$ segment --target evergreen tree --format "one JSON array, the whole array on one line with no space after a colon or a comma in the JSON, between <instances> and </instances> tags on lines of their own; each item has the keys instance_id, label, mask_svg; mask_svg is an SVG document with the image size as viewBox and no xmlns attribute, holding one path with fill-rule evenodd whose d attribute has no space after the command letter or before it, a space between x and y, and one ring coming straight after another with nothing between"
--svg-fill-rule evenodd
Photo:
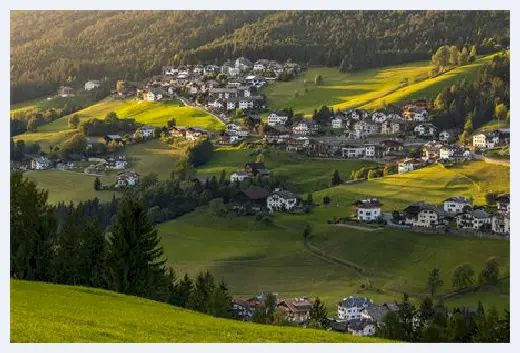
<instances>
[{"instance_id":1,"label":"evergreen tree","mask_svg":"<svg viewBox=\"0 0 520 353\"><path fill-rule=\"evenodd\" d=\"M228 292L228 288L222 280L212 293L208 306L208 313L213 316L217 317L228 318L232 318L232 313L231 309L232 303L232 299Z\"/></svg>"},{"instance_id":2,"label":"evergreen tree","mask_svg":"<svg viewBox=\"0 0 520 353\"><path fill-rule=\"evenodd\" d=\"M125 294L134 295L153 299L161 292L164 281L164 269L163 250L157 232L150 223L145 209L133 199L125 198L122 202L110 235L108 239L106 264L107 268L107 280L109 288Z\"/></svg>"},{"instance_id":3,"label":"evergreen tree","mask_svg":"<svg viewBox=\"0 0 520 353\"><path fill-rule=\"evenodd\" d=\"M170 304L181 307L187 307L190 296L193 289L193 280L188 277L187 273L185 273L184 277L180 280L176 287L176 295L172 297Z\"/></svg>"},{"instance_id":4,"label":"evergreen tree","mask_svg":"<svg viewBox=\"0 0 520 353\"><path fill-rule=\"evenodd\" d=\"M326 328L328 320L327 319L327 310L324 304L320 300L318 296L314 301L312 309L310 313L310 319L316 321L322 328Z\"/></svg>"},{"instance_id":5,"label":"evergreen tree","mask_svg":"<svg viewBox=\"0 0 520 353\"><path fill-rule=\"evenodd\" d=\"M196 278L194 283L194 287L189 297L187 307L194 310L204 313L209 313L209 303L215 289L215 285L213 276L207 271L204 273L200 272Z\"/></svg>"},{"instance_id":6,"label":"evergreen tree","mask_svg":"<svg viewBox=\"0 0 520 353\"><path fill-rule=\"evenodd\" d=\"M101 186L101 182L99 178L100 177L96 177L94 181L94 189L96 190L100 190L102 185Z\"/></svg>"},{"instance_id":7,"label":"evergreen tree","mask_svg":"<svg viewBox=\"0 0 520 353\"><path fill-rule=\"evenodd\" d=\"M342 182L341 178L340 178L338 170L335 170L331 181L331 186L333 186L340 185Z\"/></svg>"},{"instance_id":8,"label":"evergreen tree","mask_svg":"<svg viewBox=\"0 0 520 353\"><path fill-rule=\"evenodd\" d=\"M438 268L434 268L430 273L428 277L427 286L428 284L428 289L432 297L434 297L437 291L440 287L442 287L443 283L442 279L440 277L440 271Z\"/></svg>"},{"instance_id":9,"label":"evergreen tree","mask_svg":"<svg viewBox=\"0 0 520 353\"><path fill-rule=\"evenodd\" d=\"M91 287L106 288L105 275L105 266L104 261L106 246L106 241L105 236L97 220L87 222L89 223L82 229L80 241L78 268L81 283Z\"/></svg>"}]
</instances>

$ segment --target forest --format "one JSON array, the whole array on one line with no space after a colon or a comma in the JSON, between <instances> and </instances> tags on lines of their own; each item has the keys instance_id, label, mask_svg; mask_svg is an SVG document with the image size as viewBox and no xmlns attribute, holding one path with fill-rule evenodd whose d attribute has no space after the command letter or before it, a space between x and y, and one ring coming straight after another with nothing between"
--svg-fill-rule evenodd
<instances>
[{"instance_id":1,"label":"forest","mask_svg":"<svg viewBox=\"0 0 520 353\"><path fill-rule=\"evenodd\" d=\"M80 87L85 80L113 77L138 81L149 75L159 73L163 64L221 64L228 59L245 56L251 59L268 58L284 62L288 59L306 65L340 66L345 71L430 59L438 47L449 44L461 48L475 46L478 54L485 54L509 45L509 11L504 11L91 11L11 11L11 104L55 92L57 86L64 84Z\"/></svg>"}]
</instances>

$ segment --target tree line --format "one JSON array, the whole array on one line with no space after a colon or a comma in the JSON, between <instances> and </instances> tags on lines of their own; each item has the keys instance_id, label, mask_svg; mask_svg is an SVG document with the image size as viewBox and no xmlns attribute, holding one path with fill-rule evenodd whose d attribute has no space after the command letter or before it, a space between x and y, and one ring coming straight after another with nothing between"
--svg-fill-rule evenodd
<instances>
[{"instance_id":1,"label":"tree line","mask_svg":"<svg viewBox=\"0 0 520 353\"><path fill-rule=\"evenodd\" d=\"M300 64L338 66L343 72L390 65L430 58L438 47L451 43L461 48L475 45L478 52L484 54L509 45L509 11L221 11L16 11L11 14L11 103L18 102L52 93L62 84L80 86L88 79L107 77L137 81L160 72L164 64L220 64L229 59L245 56L251 59L266 58L285 62L289 59Z\"/></svg>"}]
</instances>

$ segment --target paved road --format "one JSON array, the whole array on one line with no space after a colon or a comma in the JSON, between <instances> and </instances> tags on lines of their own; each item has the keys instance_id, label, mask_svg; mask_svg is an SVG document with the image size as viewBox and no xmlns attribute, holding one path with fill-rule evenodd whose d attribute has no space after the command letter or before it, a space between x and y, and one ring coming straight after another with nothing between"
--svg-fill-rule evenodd
<instances>
[{"instance_id":1,"label":"paved road","mask_svg":"<svg viewBox=\"0 0 520 353\"><path fill-rule=\"evenodd\" d=\"M221 117L214 114L210 112L205 109L189 103L189 101L183 97L176 96L176 98L182 101L185 105L204 112L208 114L213 116L222 123L225 124L227 123Z\"/></svg>"}]
</instances>

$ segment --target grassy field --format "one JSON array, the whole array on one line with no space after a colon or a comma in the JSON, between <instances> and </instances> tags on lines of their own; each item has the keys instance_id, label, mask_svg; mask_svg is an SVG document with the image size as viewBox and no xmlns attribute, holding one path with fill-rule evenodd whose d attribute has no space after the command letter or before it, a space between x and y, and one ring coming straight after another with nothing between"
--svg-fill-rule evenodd
<instances>
[{"instance_id":1,"label":"grassy field","mask_svg":"<svg viewBox=\"0 0 520 353\"><path fill-rule=\"evenodd\" d=\"M169 119L175 118L178 126L199 126L211 129L219 129L222 125L219 120L212 116L197 109L184 106L180 101L146 102L139 102L131 98L123 100L107 98L94 105L90 106L75 113L79 115L81 122L91 118L96 118L103 119L110 112L115 112L121 118L133 118L139 123L157 126L166 126ZM68 115L41 127L37 130L44 132L60 131L68 128Z\"/></svg>"},{"instance_id":2,"label":"grassy field","mask_svg":"<svg viewBox=\"0 0 520 353\"><path fill-rule=\"evenodd\" d=\"M10 106L10 113L16 113L32 109L48 109L52 108L57 109L61 109L65 107L65 105L72 106L86 106L94 103L94 99L92 95L88 93L84 93L71 97L61 97L57 96L46 98L48 97L34 99L24 102L14 104Z\"/></svg>"},{"instance_id":3,"label":"grassy field","mask_svg":"<svg viewBox=\"0 0 520 353\"><path fill-rule=\"evenodd\" d=\"M271 169L271 174L287 181L287 184L294 188L294 192L309 192L322 189L327 188L330 184L334 170L338 170L342 178L349 178L352 170L367 166L372 166L376 164L370 161L352 160L312 160L298 154L280 150L275 148L269 148L264 153L264 162L267 168ZM210 162L197 170L199 175L220 175L222 169L226 170L227 175L239 169L243 169L245 164L249 162L254 162L260 150L223 147L224 148L217 148Z\"/></svg>"},{"instance_id":4,"label":"grassy field","mask_svg":"<svg viewBox=\"0 0 520 353\"><path fill-rule=\"evenodd\" d=\"M49 148L52 144L52 146L59 145L77 132L74 128L61 131L57 132L35 132L33 133L29 132L19 135L13 137L13 141L23 140L26 144L37 143L44 152L48 153L50 152Z\"/></svg>"},{"instance_id":5,"label":"grassy field","mask_svg":"<svg viewBox=\"0 0 520 353\"><path fill-rule=\"evenodd\" d=\"M48 203L53 204L63 201L68 204L69 201L73 201L74 203L96 197L103 202L110 201L116 192L110 191L94 191L93 184L96 177L71 171L49 170L32 170L25 173L27 177L37 183L38 188L48 190ZM101 184L115 184L115 175L100 176Z\"/></svg>"},{"instance_id":6,"label":"grassy field","mask_svg":"<svg viewBox=\"0 0 520 353\"><path fill-rule=\"evenodd\" d=\"M143 176L150 173L156 173L161 180L169 177L177 162L185 153L185 149L181 148L177 148L167 145L156 139L154 139L146 142L134 145L130 145L126 147L125 152L130 164L129 168L134 170L138 173Z\"/></svg>"},{"instance_id":7,"label":"grassy field","mask_svg":"<svg viewBox=\"0 0 520 353\"><path fill-rule=\"evenodd\" d=\"M117 342L144 342L155 343L178 342L265 342L310 342L323 343L346 342L364 342L368 343L389 342L381 339L363 338L320 330L269 326L216 318L191 311L136 297L120 295L114 292L83 287L63 286L37 282L10 280L10 342L41 343L51 342L55 343Z\"/></svg>"},{"instance_id":8,"label":"grassy field","mask_svg":"<svg viewBox=\"0 0 520 353\"><path fill-rule=\"evenodd\" d=\"M356 184L338 186L320 191L315 195L315 199L320 199L325 196L329 196L332 200L331 204L341 209L353 209L352 203L359 198L375 197L382 201L384 210L390 212L397 209L401 210L410 204L421 200L432 203L439 203L448 197L460 195L468 197L472 195L475 204L485 204L485 194L489 192L504 193L509 192L509 184L510 172L508 167L493 165L478 161L468 162L468 163L450 168L446 168L441 165L431 166L400 175L393 175ZM334 214L333 209L329 214Z\"/></svg>"},{"instance_id":9,"label":"grassy field","mask_svg":"<svg viewBox=\"0 0 520 353\"><path fill-rule=\"evenodd\" d=\"M459 79L475 77L479 67L489 60L492 56L488 56L479 59L473 64L453 69L449 72L434 78L427 78L430 67L429 61L422 61L409 64L365 70L348 74L341 74L337 68L312 67L291 82L282 82L266 87L263 92L267 97L267 102L272 110L286 107L293 107L295 113L302 113L306 116L311 116L314 109L326 105L335 109L356 108L376 109L388 104L396 104L421 97L433 97L443 88L451 85ZM314 81L316 74L323 75L323 85L315 86ZM308 92L304 92L307 86ZM297 90L298 96L294 96Z\"/></svg>"}]
</instances>

